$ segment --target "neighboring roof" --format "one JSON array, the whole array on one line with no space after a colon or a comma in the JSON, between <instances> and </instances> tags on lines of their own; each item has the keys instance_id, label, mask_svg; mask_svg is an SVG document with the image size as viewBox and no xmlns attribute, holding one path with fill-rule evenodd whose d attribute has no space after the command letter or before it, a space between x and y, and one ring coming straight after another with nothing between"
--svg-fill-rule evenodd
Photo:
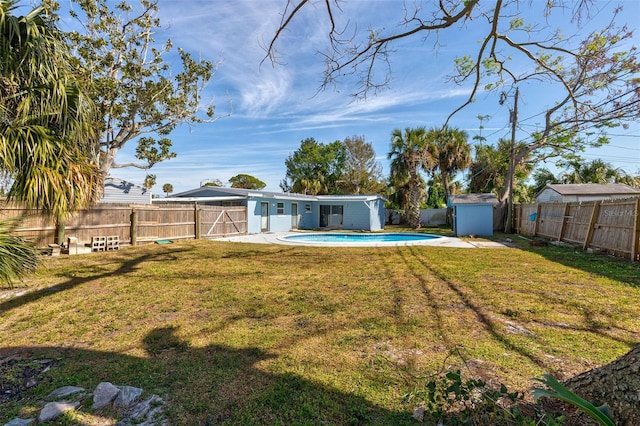
<instances>
[{"instance_id":1,"label":"neighboring roof","mask_svg":"<svg viewBox=\"0 0 640 426\"><path fill-rule=\"evenodd\" d=\"M624 194L635 195L640 194L640 190L636 189L624 184L611 183L609 184L600 184L588 183L586 184L549 184L542 190L550 189L562 195L613 195Z\"/></svg>"},{"instance_id":2,"label":"neighboring roof","mask_svg":"<svg viewBox=\"0 0 640 426\"><path fill-rule=\"evenodd\" d=\"M384 198L379 195L321 195L315 196L303 194L252 190L237 188L232 188L209 186L205 186L173 195L172 199L182 199L192 201L196 198L201 201L210 200L220 200L226 197L230 199L239 199L247 197L254 197L315 201L369 201L381 198Z\"/></svg>"},{"instance_id":3,"label":"neighboring roof","mask_svg":"<svg viewBox=\"0 0 640 426\"><path fill-rule=\"evenodd\" d=\"M477 193L473 194L465 194L449 195L449 205L460 204L498 204L497 198L494 194L490 193Z\"/></svg>"}]
</instances>

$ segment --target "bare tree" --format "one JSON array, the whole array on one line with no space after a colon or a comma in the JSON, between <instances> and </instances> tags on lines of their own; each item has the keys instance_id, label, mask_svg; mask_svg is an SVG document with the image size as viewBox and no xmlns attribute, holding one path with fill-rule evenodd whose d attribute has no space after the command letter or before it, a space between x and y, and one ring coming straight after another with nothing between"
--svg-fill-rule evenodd
<instances>
[{"instance_id":1,"label":"bare tree","mask_svg":"<svg viewBox=\"0 0 640 426\"><path fill-rule=\"evenodd\" d=\"M597 146L607 142L606 129L635 120L640 116L640 67L634 46L628 46L633 33L626 27L615 24L621 9L616 9L605 26L581 39L576 36L566 37L548 22L548 17L570 7L576 23L593 13L599 5L591 0L580 1L530 2L530 9L540 9L541 20L526 23L519 10L523 2L514 0L497 0L487 3L471 0L463 2L448 0L417 3L412 10L405 5L404 19L397 27L373 29L358 22L357 17L346 17L349 27L340 26L343 11L338 0L324 0L322 9L329 19L328 39L329 47L325 54L326 66L322 87L326 87L340 78L355 76L358 81L354 96L365 97L390 84L391 59L396 43L403 39L421 37L425 40L434 40L433 48L425 47L425 56L438 50L440 40L450 31L457 31L478 21L484 25L483 35L478 44L469 44L469 54L455 59L448 82L469 88L469 94L449 115L445 123L446 127L452 117L470 105L481 92L495 92L504 104L519 87L531 85L539 92L541 87L545 87L549 107L538 113L544 118L539 130L523 139L511 153L512 158L500 199L503 206L512 198L515 170L523 160L533 154L540 159L581 151L586 146ZM280 25L267 47L265 60L278 61L277 42L283 32L303 9L317 3L309 0L287 1ZM513 128L517 129L517 110L515 105L511 112Z\"/></svg>"}]
</instances>

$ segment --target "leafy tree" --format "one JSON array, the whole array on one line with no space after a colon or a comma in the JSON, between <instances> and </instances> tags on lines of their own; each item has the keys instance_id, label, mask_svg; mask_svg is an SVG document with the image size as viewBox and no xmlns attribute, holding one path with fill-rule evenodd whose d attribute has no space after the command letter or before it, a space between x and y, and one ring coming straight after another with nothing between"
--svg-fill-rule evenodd
<instances>
[{"instance_id":1,"label":"leafy tree","mask_svg":"<svg viewBox=\"0 0 640 426\"><path fill-rule=\"evenodd\" d=\"M561 180L556 177L552 172L547 169L543 168L534 171L532 176L533 180L533 184L531 186L529 191L532 196L532 198L540 192L549 184L556 184L561 183Z\"/></svg>"},{"instance_id":2,"label":"leafy tree","mask_svg":"<svg viewBox=\"0 0 640 426\"><path fill-rule=\"evenodd\" d=\"M469 169L469 187L470 191L479 193L490 192L494 193L499 198L503 195L506 187L505 183L510 165L509 164L509 155L511 147L510 142L504 139L499 139L497 146L482 144L475 145L475 158L471 163ZM515 179L517 190L519 196L515 202L525 202L529 200L528 193L524 187L524 183L533 169L533 163L524 161L517 166Z\"/></svg>"},{"instance_id":3,"label":"leafy tree","mask_svg":"<svg viewBox=\"0 0 640 426\"><path fill-rule=\"evenodd\" d=\"M219 179L215 179L207 181L203 184L202 183L202 187L208 186L217 187L224 187L224 186L223 182Z\"/></svg>"},{"instance_id":4,"label":"leafy tree","mask_svg":"<svg viewBox=\"0 0 640 426\"><path fill-rule=\"evenodd\" d=\"M324 194L337 194L341 192L339 182L343 174L346 157L346 147L340 140L327 144L319 143L312 137L301 141L300 147L285 160L286 170L285 181L280 185L284 191L287 186L294 192L313 195Z\"/></svg>"},{"instance_id":5,"label":"leafy tree","mask_svg":"<svg viewBox=\"0 0 640 426\"><path fill-rule=\"evenodd\" d=\"M478 43L468 44L469 54L455 60L449 82L470 87L468 96L449 115L447 121L472 103L479 92L492 92L500 96L501 104L520 88L538 92L544 89L550 105L531 115L544 117L539 130L521 141L509 152L510 160L499 199L504 207L512 197L517 168L534 157L539 160L577 152L588 146L598 146L607 142L606 129L637 120L640 100L640 66L635 47L629 44L633 34L625 27L616 24L621 8L615 10L608 24L584 37L565 36L551 24L550 16L566 13L566 7L573 7L574 22L579 25L581 19L600 12L592 1L569 2L565 1L534 2L529 10L530 23L520 16L521 2L497 0L486 2L470 0L462 2L416 2L413 9L404 8L405 19L394 29L390 26L378 29L358 21L357 17L342 16L344 9L329 1L319 11L327 13L331 26L328 30L329 43L323 87L345 77L356 76L359 85L354 96L364 96L388 85L391 73L391 57L396 45L411 37L435 38L435 50L449 33L458 33L461 28L472 26L483 34ZM307 0L287 1L280 25L267 48L266 58L277 60L276 44L283 32L303 9L310 8L314 2ZM514 136L518 118L516 101L511 113ZM353 37L344 37L352 25Z\"/></svg>"},{"instance_id":6,"label":"leafy tree","mask_svg":"<svg viewBox=\"0 0 640 426\"><path fill-rule=\"evenodd\" d=\"M447 196L438 176L436 175L431 179L427 182L428 186L427 193L427 200L425 206L425 208L437 209L442 208L447 205Z\"/></svg>"},{"instance_id":7,"label":"leafy tree","mask_svg":"<svg viewBox=\"0 0 640 426\"><path fill-rule=\"evenodd\" d=\"M97 106L97 128L99 135L92 149L93 157L105 176L112 167L134 167L148 169L158 162L175 157L175 153L171 151L172 143L168 136L181 123L190 124L213 120L214 107L209 104L204 115L197 114L201 107L201 92L205 84L212 78L216 68L210 61L193 59L189 53L178 47L179 60L170 62L164 59L173 49L172 41L166 40L163 46L154 40L153 35L160 28L157 0L140 0L137 9L123 1L114 5L107 0L73 0L80 8L71 10L69 14L80 22L83 31L72 31L67 34L67 39L75 54L76 68L83 70L80 76L85 90ZM115 156L128 142L137 139L136 156L140 163L116 164ZM48 8L58 10L59 6L55 0L47 0Z\"/></svg>"},{"instance_id":8,"label":"leafy tree","mask_svg":"<svg viewBox=\"0 0 640 426\"><path fill-rule=\"evenodd\" d=\"M173 192L173 188L172 184L168 183L165 183L162 188L163 192L168 196L169 194Z\"/></svg>"},{"instance_id":9,"label":"leafy tree","mask_svg":"<svg viewBox=\"0 0 640 426\"><path fill-rule=\"evenodd\" d=\"M395 188L405 188L408 193L408 199L401 200L405 203L402 207L407 216L409 225L415 229L420 229L420 206L424 191L425 183L419 172L424 171L430 171L436 166L435 148L430 142L425 127L420 127L413 129L407 127L403 133L400 129L396 129L392 132L391 145L391 151L387 154L391 162L391 181Z\"/></svg>"},{"instance_id":10,"label":"leafy tree","mask_svg":"<svg viewBox=\"0 0 640 426\"><path fill-rule=\"evenodd\" d=\"M354 136L345 138L344 143L346 150L346 156L344 166L344 170L340 179L341 186L345 194L373 194L381 192L385 186L382 175L382 166L376 159L375 151L370 143L365 142L364 136Z\"/></svg>"},{"instance_id":11,"label":"leafy tree","mask_svg":"<svg viewBox=\"0 0 640 426\"><path fill-rule=\"evenodd\" d=\"M450 183L457 173L467 168L471 162L471 147L467 140L467 136L466 132L453 128L445 127L441 129L430 129L429 136L435 146L438 173L440 174L440 182L444 191L445 200L452 194Z\"/></svg>"},{"instance_id":12,"label":"leafy tree","mask_svg":"<svg viewBox=\"0 0 640 426\"><path fill-rule=\"evenodd\" d=\"M239 188L255 190L260 190L266 187L266 183L250 175L244 174L239 174L234 176L229 179L232 188Z\"/></svg>"}]
</instances>

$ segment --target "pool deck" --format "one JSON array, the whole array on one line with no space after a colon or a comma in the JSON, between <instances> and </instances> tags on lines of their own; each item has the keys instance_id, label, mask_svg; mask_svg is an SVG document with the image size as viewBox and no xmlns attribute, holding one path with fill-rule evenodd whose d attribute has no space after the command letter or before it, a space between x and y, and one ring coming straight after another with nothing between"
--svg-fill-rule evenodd
<instances>
[{"instance_id":1,"label":"pool deck","mask_svg":"<svg viewBox=\"0 0 640 426\"><path fill-rule=\"evenodd\" d=\"M443 247L462 248L509 248L510 244L479 239L475 239L471 241L453 237L445 237L422 241L383 242L379 243L313 243L286 241L279 238L288 235L295 235L300 234L295 232L275 232L273 233L250 234L240 236L226 237L214 239L211 241L219 241L249 243L268 244L279 244L303 246L321 246L364 247L375 246L379 247L400 246L414 246L418 245Z\"/></svg>"}]
</instances>

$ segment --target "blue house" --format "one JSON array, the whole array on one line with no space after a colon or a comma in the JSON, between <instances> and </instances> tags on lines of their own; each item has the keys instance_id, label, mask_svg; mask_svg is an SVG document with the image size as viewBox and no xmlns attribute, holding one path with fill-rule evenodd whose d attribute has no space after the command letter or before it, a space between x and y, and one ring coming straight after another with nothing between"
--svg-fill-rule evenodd
<instances>
[{"instance_id":1,"label":"blue house","mask_svg":"<svg viewBox=\"0 0 640 426\"><path fill-rule=\"evenodd\" d=\"M476 235L477 236L489 236L493 235L493 214L494 206L498 204L498 200L494 194L486 193L481 194L468 194L450 195L447 205L453 209L453 231L456 236Z\"/></svg>"},{"instance_id":2,"label":"blue house","mask_svg":"<svg viewBox=\"0 0 640 426\"><path fill-rule=\"evenodd\" d=\"M324 195L314 196L301 194L272 192L232 188L206 186L173 195L171 198L158 199L157 202L192 202L200 204L226 206L243 206L247 208L247 229L250 234L266 232L284 232L296 229L334 229L376 231L384 229L384 209L385 199L379 195Z\"/></svg>"}]
</instances>

